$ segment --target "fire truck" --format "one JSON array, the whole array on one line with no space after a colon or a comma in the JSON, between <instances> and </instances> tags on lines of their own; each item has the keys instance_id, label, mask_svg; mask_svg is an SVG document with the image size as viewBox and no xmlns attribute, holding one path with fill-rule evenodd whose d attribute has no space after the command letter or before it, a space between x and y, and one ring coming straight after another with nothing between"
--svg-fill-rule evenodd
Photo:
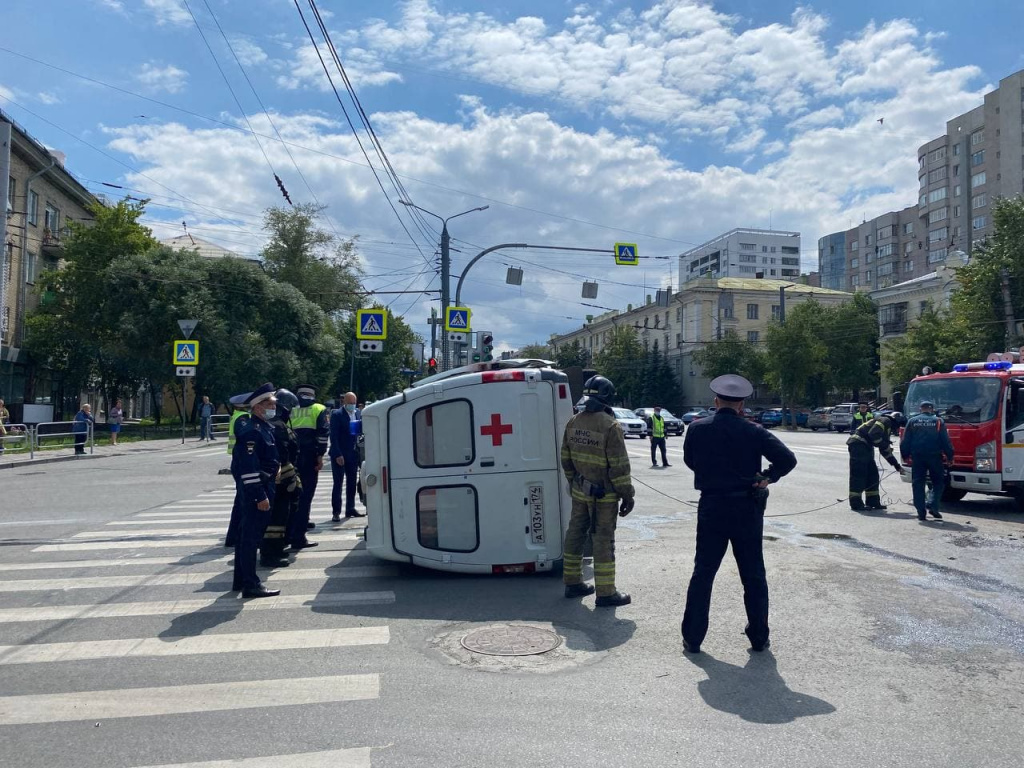
<instances>
[{"instance_id":1,"label":"fire truck","mask_svg":"<svg viewBox=\"0 0 1024 768\"><path fill-rule=\"evenodd\" d=\"M427 377L401 393L366 407L361 415L365 455L361 469L366 496L367 523L365 534L367 550L376 557L440 570L474 573L530 573L550 570L562 557L562 544L571 511L571 498L560 467L560 442L566 424L573 413L568 377L540 360L505 360L472 364Z\"/></svg>"},{"instance_id":2,"label":"fire truck","mask_svg":"<svg viewBox=\"0 0 1024 768\"><path fill-rule=\"evenodd\" d=\"M958 501L968 492L1009 495L1015 498L1020 509L1024 510L1024 367L1017 352L991 354L986 361L956 364L950 373L930 373L917 377L910 383L903 408L908 415L918 412L921 401L932 401L937 414L944 419L955 452L943 500ZM902 480L910 482L909 471L905 471Z\"/></svg>"}]
</instances>

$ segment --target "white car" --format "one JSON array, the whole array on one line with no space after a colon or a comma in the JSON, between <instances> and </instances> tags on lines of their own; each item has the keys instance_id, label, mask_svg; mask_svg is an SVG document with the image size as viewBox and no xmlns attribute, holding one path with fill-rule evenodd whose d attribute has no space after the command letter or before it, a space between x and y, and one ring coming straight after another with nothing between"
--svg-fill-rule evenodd
<instances>
[{"instance_id":1,"label":"white car","mask_svg":"<svg viewBox=\"0 0 1024 768\"><path fill-rule=\"evenodd\" d=\"M645 437L647 429L645 421L629 409L621 408L612 408L614 415L621 427L625 436Z\"/></svg>"}]
</instances>

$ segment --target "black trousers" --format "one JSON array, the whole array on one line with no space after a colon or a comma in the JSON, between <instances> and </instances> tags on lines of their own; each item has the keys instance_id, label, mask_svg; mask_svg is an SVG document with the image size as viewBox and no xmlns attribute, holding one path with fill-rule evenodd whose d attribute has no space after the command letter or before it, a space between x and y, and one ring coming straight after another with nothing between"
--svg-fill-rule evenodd
<instances>
[{"instance_id":1,"label":"black trousers","mask_svg":"<svg viewBox=\"0 0 1024 768\"><path fill-rule=\"evenodd\" d=\"M651 461L653 466L657 464L656 457L656 449L660 448L661 456L663 465L667 466L668 464L666 456L666 441L664 437L658 438L651 437L650 439Z\"/></svg>"},{"instance_id":2,"label":"black trousers","mask_svg":"<svg viewBox=\"0 0 1024 768\"><path fill-rule=\"evenodd\" d=\"M87 433L75 433L74 437L75 449L75 454L85 454L85 444L87 437Z\"/></svg>"},{"instance_id":3,"label":"black trousers","mask_svg":"<svg viewBox=\"0 0 1024 768\"><path fill-rule=\"evenodd\" d=\"M874 447L858 440L848 445L849 459L849 497L851 506L856 507L862 502L862 493L867 505L879 504L879 485L880 479L874 452Z\"/></svg>"},{"instance_id":4,"label":"black trousers","mask_svg":"<svg viewBox=\"0 0 1024 768\"><path fill-rule=\"evenodd\" d=\"M682 626L682 635L688 644L695 647L702 643L707 633L713 583L727 548L731 544L744 590L744 603L748 622L745 631L753 647L763 646L769 638L768 614L769 610L769 599L762 548L763 514L753 499L745 496L702 496L699 502L694 570L689 584Z\"/></svg>"},{"instance_id":5,"label":"black trousers","mask_svg":"<svg viewBox=\"0 0 1024 768\"><path fill-rule=\"evenodd\" d=\"M358 458L354 456L350 458L346 458L344 466L339 466L334 459L330 459L333 479L332 496L332 513L336 516L341 515L341 498L342 488L344 484L345 498L345 514L356 513L355 500L357 490Z\"/></svg>"},{"instance_id":6,"label":"black trousers","mask_svg":"<svg viewBox=\"0 0 1024 768\"><path fill-rule=\"evenodd\" d=\"M945 471L941 453L918 453L912 455L912 479L913 501L919 517L925 516L927 506L938 512L945 484ZM926 484L929 479L932 484L932 496L930 505L926 496Z\"/></svg>"},{"instance_id":7,"label":"black trousers","mask_svg":"<svg viewBox=\"0 0 1024 768\"><path fill-rule=\"evenodd\" d=\"M286 537L290 544L301 544L305 542L307 529L311 514L311 507L318 483L319 473L317 466L317 458L304 455L300 455L296 465L302 488L295 514L289 516Z\"/></svg>"},{"instance_id":8,"label":"black trousers","mask_svg":"<svg viewBox=\"0 0 1024 768\"><path fill-rule=\"evenodd\" d=\"M257 571L257 554L270 518L271 510L263 511L259 510L255 502L245 500L243 495L243 500L240 506L240 512L238 538L235 548L233 580L234 591L257 589L261 584ZM273 504L273 489L270 493L271 507Z\"/></svg>"}]
</instances>

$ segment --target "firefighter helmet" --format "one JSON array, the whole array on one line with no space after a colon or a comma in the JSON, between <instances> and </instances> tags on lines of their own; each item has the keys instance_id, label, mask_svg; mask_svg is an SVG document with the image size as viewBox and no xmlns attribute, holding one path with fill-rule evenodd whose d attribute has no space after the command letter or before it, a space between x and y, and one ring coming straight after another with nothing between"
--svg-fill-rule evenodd
<instances>
[{"instance_id":1,"label":"firefighter helmet","mask_svg":"<svg viewBox=\"0 0 1024 768\"><path fill-rule=\"evenodd\" d=\"M276 408L278 417L281 421L288 421L291 411L299 406L299 400L297 396L288 389L282 388L276 391L275 396L277 400Z\"/></svg>"},{"instance_id":2,"label":"firefighter helmet","mask_svg":"<svg viewBox=\"0 0 1024 768\"><path fill-rule=\"evenodd\" d=\"M586 410L600 410L603 408L612 406L615 396L615 388L613 382L602 376L593 376L585 382L583 393L587 398L586 405Z\"/></svg>"}]
</instances>

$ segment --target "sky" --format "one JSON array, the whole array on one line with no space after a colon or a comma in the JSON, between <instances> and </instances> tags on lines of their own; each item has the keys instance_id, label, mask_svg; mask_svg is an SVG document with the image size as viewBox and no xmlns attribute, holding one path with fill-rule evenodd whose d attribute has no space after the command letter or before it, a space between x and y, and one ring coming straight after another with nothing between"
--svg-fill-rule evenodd
<instances>
[{"instance_id":1,"label":"sky","mask_svg":"<svg viewBox=\"0 0 1024 768\"><path fill-rule=\"evenodd\" d=\"M1024 6L1014 0L981 0L976 19L954 0L798 4L776 0L548 1L413 0L369 3L315 0L344 71L338 72L306 0L6 0L0 52L0 107L44 144L67 154L67 168L93 192L150 198L145 221L159 239L188 232L248 256L260 251L264 209L285 203L273 176L279 175L293 201L326 205L321 224L341 237L355 237L367 289L428 339L430 306L439 307L439 220L399 204L401 198L443 218L488 205L451 221L453 299L457 277L476 253L504 242L598 250L602 253L514 248L485 255L465 277L461 302L473 309L473 329L494 331L499 352L581 327L587 315L642 303L658 287L678 284L678 255L732 228L749 227L800 231L804 272L817 269L817 238L917 200L917 148L945 131L945 120L981 104L983 95L1024 64L1018 31L1024 24ZM637 243L640 266L615 266L611 251L615 242ZM524 269L521 287L504 283L509 265ZM582 281L598 282L598 298L581 299Z\"/></svg>"}]
</instances>

